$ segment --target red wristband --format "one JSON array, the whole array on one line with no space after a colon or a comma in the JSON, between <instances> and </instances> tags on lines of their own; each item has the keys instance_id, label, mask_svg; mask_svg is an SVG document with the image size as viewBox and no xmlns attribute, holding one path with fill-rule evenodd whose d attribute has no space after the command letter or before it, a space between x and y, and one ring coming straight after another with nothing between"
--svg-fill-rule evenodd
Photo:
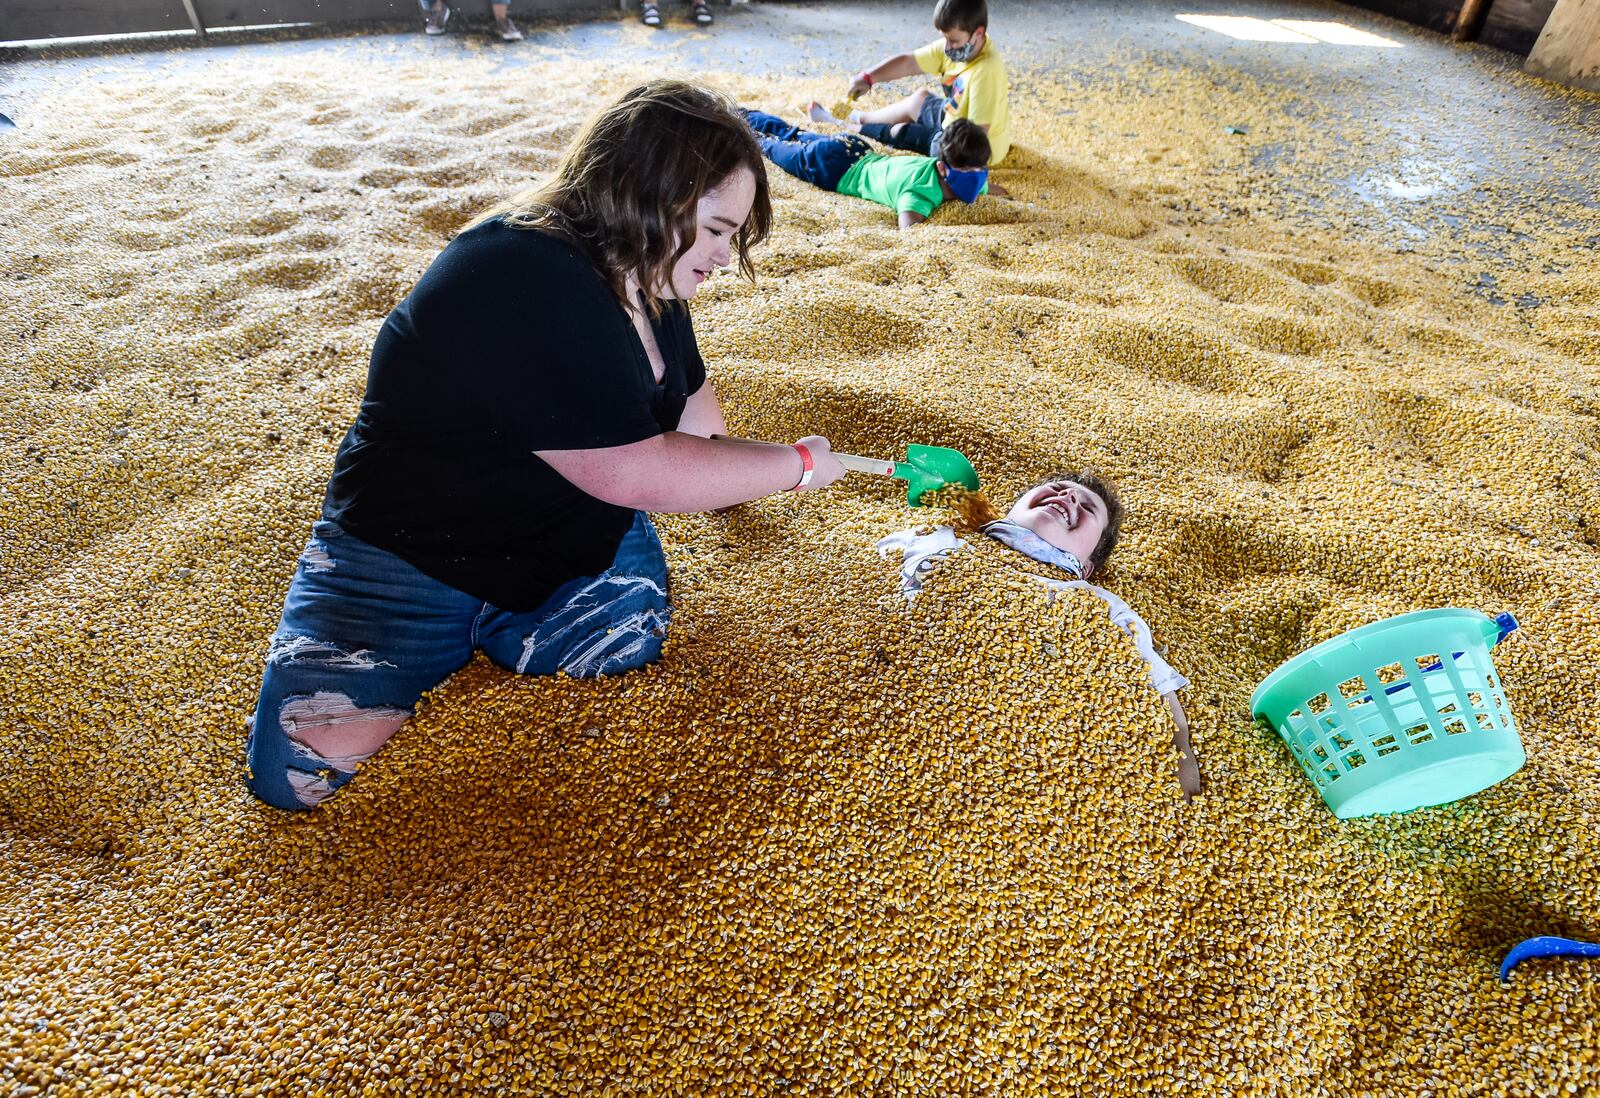
<instances>
[{"instance_id":1,"label":"red wristband","mask_svg":"<svg viewBox=\"0 0 1600 1098\"><path fill-rule=\"evenodd\" d=\"M808 485L811 481L814 467L813 458L808 448L804 444L796 443L792 445L801 457L803 462L803 472L801 478L790 490L797 490Z\"/></svg>"},{"instance_id":2,"label":"red wristband","mask_svg":"<svg viewBox=\"0 0 1600 1098\"><path fill-rule=\"evenodd\" d=\"M857 79L863 80L870 87L876 84L869 71L863 71L858 74Z\"/></svg>"}]
</instances>

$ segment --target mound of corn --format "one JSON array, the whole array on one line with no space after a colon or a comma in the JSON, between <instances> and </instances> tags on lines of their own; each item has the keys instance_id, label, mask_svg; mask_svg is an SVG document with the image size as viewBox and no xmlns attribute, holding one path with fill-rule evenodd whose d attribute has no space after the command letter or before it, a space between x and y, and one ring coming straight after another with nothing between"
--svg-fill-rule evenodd
<instances>
[{"instance_id":1,"label":"mound of corn","mask_svg":"<svg viewBox=\"0 0 1600 1098\"><path fill-rule=\"evenodd\" d=\"M10 1094L506 1093L1512 1095L1600 1092L1600 980L1585 962L1533 961L1499 985L1502 951L1536 933L1600 938L1600 457L1600 283L1594 210L1560 195L1474 193L1476 211L1503 200L1506 232L1490 240L1345 238L1330 171L1398 164L1408 150L1320 125L1324 90L1265 89L1242 72L1146 64L1081 85L1021 74L1016 154L999 176L1018 198L947 210L908 235L882 209L775 177L779 224L755 286L719 277L696 299L697 332L735 430L773 439L820 431L848 451L893 457L908 441L953 445L971 455L998 502L1046 471L1089 464L1121 483L1129 511L1123 550L1106 580L1151 622L1188 689L1208 795L1182 802L1168 719L1132 649L1087 595L1047 604L990 546L947 562L909 612L873 540L949 512L908 512L894 486L870 478L714 515L662 518L678 614L662 664L612 681L519 680L479 660L446 683L340 798L296 817L254 803L241 784L244 729L267 643L383 316L469 214L549 168L590 108L644 74L569 63L497 71L468 57L415 68L219 64L179 84L143 74L53 89L3 141L0 303L0 1089ZM1530 756L1525 770L1479 797L1403 817L1336 823L1273 734L1250 723L1248 692L1279 661L1340 631L1397 612L1445 604L1516 612L1524 628L1495 653ZM707 78L747 103L785 111L818 89L796 79ZM1261 168L1253 147L1272 140L1297 151L1285 173ZM1582 103L1521 84L1557 115Z\"/></svg>"}]
</instances>

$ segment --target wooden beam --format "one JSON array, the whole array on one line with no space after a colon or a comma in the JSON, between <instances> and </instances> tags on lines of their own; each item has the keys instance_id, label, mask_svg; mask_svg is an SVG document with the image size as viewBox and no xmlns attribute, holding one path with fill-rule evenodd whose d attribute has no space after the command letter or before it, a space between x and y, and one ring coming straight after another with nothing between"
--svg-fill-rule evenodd
<instances>
[{"instance_id":1,"label":"wooden beam","mask_svg":"<svg viewBox=\"0 0 1600 1098\"><path fill-rule=\"evenodd\" d=\"M183 6L196 33L203 37L205 34L206 29L195 7L193 0L182 0Z\"/></svg>"},{"instance_id":2,"label":"wooden beam","mask_svg":"<svg viewBox=\"0 0 1600 1098\"><path fill-rule=\"evenodd\" d=\"M1465 0L1459 12L1452 37L1458 43L1475 39L1490 4L1491 0Z\"/></svg>"},{"instance_id":3,"label":"wooden beam","mask_svg":"<svg viewBox=\"0 0 1600 1098\"><path fill-rule=\"evenodd\" d=\"M1534 76L1600 93L1600 0L1558 0L1525 64L1525 71Z\"/></svg>"}]
</instances>

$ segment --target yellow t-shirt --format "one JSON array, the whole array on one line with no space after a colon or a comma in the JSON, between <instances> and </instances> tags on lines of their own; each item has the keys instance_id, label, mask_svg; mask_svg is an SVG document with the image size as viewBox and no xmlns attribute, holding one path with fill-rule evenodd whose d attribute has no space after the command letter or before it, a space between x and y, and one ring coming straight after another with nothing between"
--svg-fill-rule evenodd
<instances>
[{"instance_id":1,"label":"yellow t-shirt","mask_svg":"<svg viewBox=\"0 0 1600 1098\"><path fill-rule=\"evenodd\" d=\"M957 118L967 118L976 124L987 126L992 149L990 164L999 165L1011 146L1011 123L1008 99L1008 83L1005 68L994 42L986 36L985 44L977 56L965 62L951 62L944 52L944 42L942 37L914 52L914 58L923 71L939 78L947 94L955 103L946 105L944 125Z\"/></svg>"}]
</instances>

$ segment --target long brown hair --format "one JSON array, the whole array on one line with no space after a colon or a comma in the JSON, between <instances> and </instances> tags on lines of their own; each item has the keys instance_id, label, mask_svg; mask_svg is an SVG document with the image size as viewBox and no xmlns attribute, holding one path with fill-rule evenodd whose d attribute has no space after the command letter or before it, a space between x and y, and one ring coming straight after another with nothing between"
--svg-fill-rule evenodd
<instances>
[{"instance_id":1,"label":"long brown hair","mask_svg":"<svg viewBox=\"0 0 1600 1098\"><path fill-rule=\"evenodd\" d=\"M772 216L764 160L752 131L732 103L723 96L687 81L663 79L639 85L592 118L568 147L554 177L475 217L468 228L498 217L515 227L551 231L572 239L592 255L619 301L627 306L625 283L630 275L638 280L652 313L659 308L656 288L668 284L672 267L692 244L697 233L697 204L706 193L720 187L741 165L753 172L757 190L749 216L733 236L740 271L753 280L755 271L748 252L768 235Z\"/></svg>"}]
</instances>

